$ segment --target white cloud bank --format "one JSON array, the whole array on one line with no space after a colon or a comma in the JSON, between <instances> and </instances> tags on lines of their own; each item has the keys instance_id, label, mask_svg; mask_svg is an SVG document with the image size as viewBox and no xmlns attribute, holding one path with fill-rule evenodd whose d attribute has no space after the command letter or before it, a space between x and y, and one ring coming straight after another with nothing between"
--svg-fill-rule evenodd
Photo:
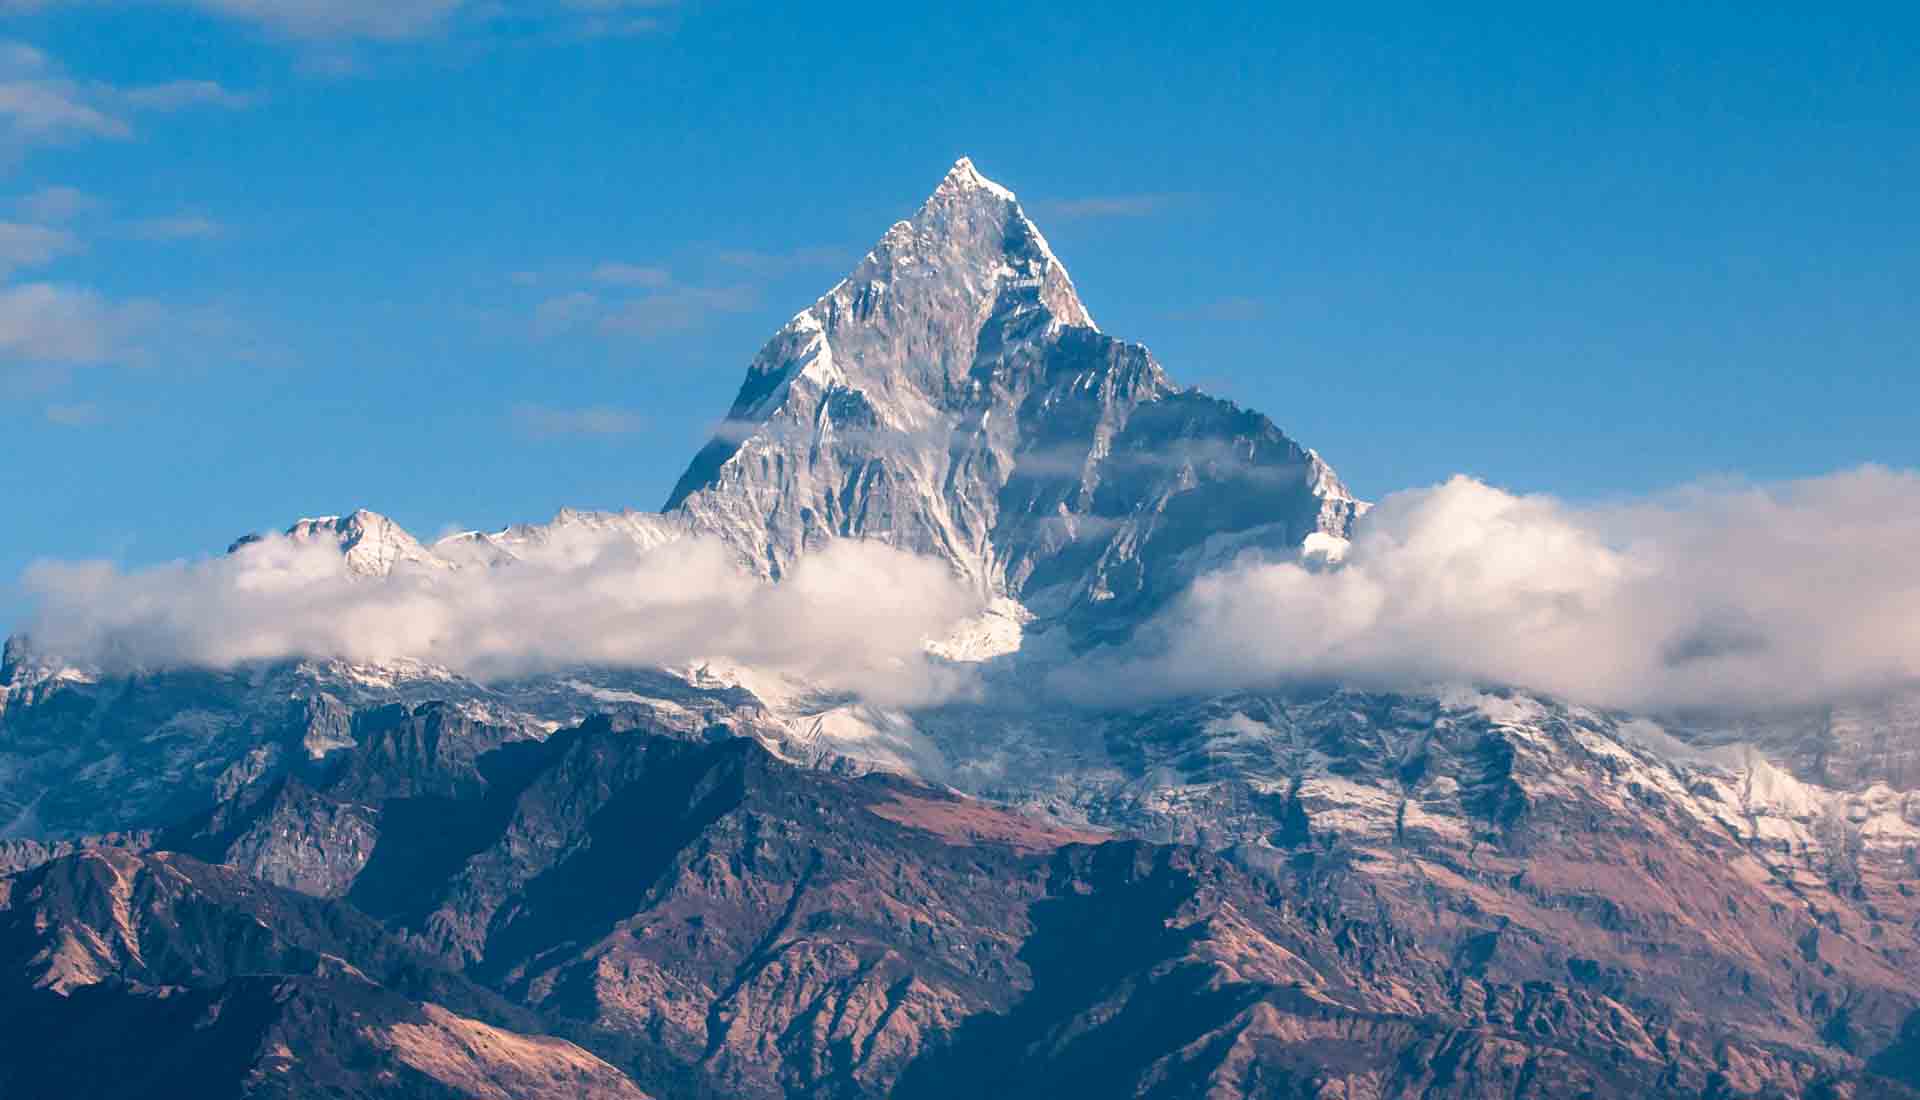
<instances>
[{"instance_id":1,"label":"white cloud bank","mask_svg":"<svg viewBox=\"0 0 1920 1100\"><path fill-rule=\"evenodd\" d=\"M1589 704L1654 711L1684 707L1759 708L1846 700L1920 684L1920 473L1869 468L1769 486L1703 485L1624 505L1583 508L1546 496L1520 496L1465 478L1388 497L1361 519L1342 562L1245 560L1204 576L1123 648L1098 651L1054 670L1051 685L1069 697L1104 705L1328 680L1392 690L1461 682L1519 687ZM969 685L922 651L980 607L943 564L863 541L840 541L810 555L778 586L747 576L718 543L690 537L648 550L585 532L557 537L527 560L500 568L404 569L384 580L351 577L337 545L270 536L223 558L124 572L104 563L38 563L24 579L41 608L31 631L40 650L115 669L327 655L365 662L417 657L483 677L580 664L672 665L718 657L889 703L930 702Z\"/></svg>"},{"instance_id":2,"label":"white cloud bank","mask_svg":"<svg viewBox=\"0 0 1920 1100\"><path fill-rule=\"evenodd\" d=\"M1703 485L1623 506L1577 507L1547 496L1518 496L1467 478L1389 496L1359 521L1351 547L1338 565L1247 560L1205 576L1123 650L1102 652L1059 671L1054 684L1070 694L1089 699L1228 691L1324 679L1392 689L1461 681L1522 687L1590 704L1628 708L1760 707L1836 701L1920 683L1920 474L1864 466L1851 472L1770 486Z\"/></svg>"},{"instance_id":3,"label":"white cloud bank","mask_svg":"<svg viewBox=\"0 0 1920 1100\"><path fill-rule=\"evenodd\" d=\"M718 542L688 537L644 552L625 540L584 535L558 539L533 558L498 568L402 569L385 578L353 577L336 545L271 535L220 558L123 572L108 563L37 563L23 581L40 606L30 633L38 650L112 671L185 665L228 667L244 662L299 657L336 657L365 663L415 657L479 676L507 675L578 664L667 665L722 658L892 704L939 699L959 682L925 658L923 641L948 631L980 606L940 564L869 542L843 541L810 556L778 586L746 575Z\"/></svg>"}]
</instances>

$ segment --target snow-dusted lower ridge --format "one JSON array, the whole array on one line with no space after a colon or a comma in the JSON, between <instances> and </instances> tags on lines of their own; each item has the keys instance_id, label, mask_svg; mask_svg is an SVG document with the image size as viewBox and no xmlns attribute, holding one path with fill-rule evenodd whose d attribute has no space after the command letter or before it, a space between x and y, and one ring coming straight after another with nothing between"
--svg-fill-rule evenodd
<instances>
[{"instance_id":1,"label":"snow-dusted lower ridge","mask_svg":"<svg viewBox=\"0 0 1920 1100\"><path fill-rule=\"evenodd\" d=\"M547 523L515 523L495 532L469 531L448 535L426 545L389 517L362 507L349 515L301 518L282 533L296 543L338 546L351 574L366 577L384 577L411 570L430 572L474 566L490 567L550 554L565 555L580 549L591 549L610 539L622 539L645 551L686 534L686 525L682 517L637 511L605 512L563 508ZM228 552L237 551L260 540L260 535L249 535L235 541Z\"/></svg>"},{"instance_id":2,"label":"snow-dusted lower ridge","mask_svg":"<svg viewBox=\"0 0 1920 1100\"><path fill-rule=\"evenodd\" d=\"M483 685L431 666L307 662L218 673L186 669L117 683L53 677L16 650L10 661L23 704L0 715L0 868L34 865L74 846L44 840L121 828L116 845L142 847L155 828L218 840L221 862L306 894L357 899L356 881L379 872L382 845L419 843L419 813L312 793L342 774L366 789L406 792L416 769L466 767L491 777L536 744L571 744L563 729L593 714L636 743L661 733L692 742L750 737L787 760L845 773L871 768L913 774L1044 819L1057 834L1095 842L1108 834L1213 849L1271 879L1267 907L1329 906L1322 933L1359 960L1383 1006L1399 1015L1452 1017L1460 1005L1435 991L1457 988L1500 1027L1506 986L1566 1003L1542 1013L1537 1041L1686 1068L1703 1056L1731 1087L1660 1095L1826 1097L1820 1081L1877 1065L1920 1000L1905 963L1920 949L1913 854L1920 848L1920 793L1877 782L1846 791L1799 779L1750 745L1690 745L1666 727L1511 693L1380 694L1335 690L1242 694L1106 712L1046 705L1013 695L916 710L875 706L753 669L713 664L655 672L599 669ZM459 875L480 876L535 852L552 861L608 862L554 847L515 817L507 824L507 858L476 856ZM809 882L804 870L747 859L761 874L802 876L784 888L794 897L866 897L888 879ZM594 758L569 773L562 809L626 775ZM1235 913L1223 913L1236 967L1271 965L1289 956L1233 938ZM680 973L600 966L598 976L653 991ZM841 952L839 929L807 923L779 942ZM730 888L724 858L667 878ZM654 941L616 924L605 945L637 953ZM912 936L950 934L938 913L912 924ZM604 825L623 847L645 839L613 818ZM805 1012L805 998L766 996L763 1003ZM906 803L902 821L915 826L923 803ZM396 727L420 733L405 754ZM672 1004L652 994L618 1004Z\"/></svg>"},{"instance_id":3,"label":"snow-dusted lower ridge","mask_svg":"<svg viewBox=\"0 0 1920 1100\"><path fill-rule=\"evenodd\" d=\"M644 551L659 546L686 534L686 525L680 517L632 510L617 512L586 511L563 507L550 522L542 524L517 523L495 532L468 531L444 537L432 543L432 554L455 564L492 566L547 555L587 551L607 539L621 539Z\"/></svg>"}]
</instances>

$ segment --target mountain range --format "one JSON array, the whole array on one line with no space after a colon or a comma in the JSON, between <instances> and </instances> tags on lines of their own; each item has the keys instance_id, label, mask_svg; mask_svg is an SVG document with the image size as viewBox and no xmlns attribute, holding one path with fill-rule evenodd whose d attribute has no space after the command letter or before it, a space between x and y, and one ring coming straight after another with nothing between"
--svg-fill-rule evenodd
<instances>
[{"instance_id":1,"label":"mountain range","mask_svg":"<svg viewBox=\"0 0 1920 1100\"><path fill-rule=\"evenodd\" d=\"M80 655L16 636L0 661L0 925L0 1095L887 1097L1920 1096L1920 706L1898 699L1757 714L1628 715L1486 683L1407 692L1328 682L1139 701L1116 685L1109 701L1048 690L1061 663L1127 645L1202 575L1249 556L1337 564L1366 510L1322 459L1260 414L1174 383L1148 350L1101 333L1062 264L1014 196L964 160L840 282L775 333L660 512L582 512L424 543L374 511L305 519L227 548L233 564L319 550L357 590L402 596L616 549L637 559L702 545L768 591L792 585L835 547L879 545L935 564L965 597L965 617L915 655L944 689L893 698L722 652L667 664L572 661L481 671L434 659L289 652L218 663L140 661L109 644Z\"/></svg>"}]
</instances>

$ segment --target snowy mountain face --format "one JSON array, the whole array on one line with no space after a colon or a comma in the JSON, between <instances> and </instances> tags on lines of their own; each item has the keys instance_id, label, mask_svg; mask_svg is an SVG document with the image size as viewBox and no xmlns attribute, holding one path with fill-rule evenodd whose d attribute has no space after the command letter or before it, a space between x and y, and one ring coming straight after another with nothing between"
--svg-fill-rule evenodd
<instances>
[{"instance_id":1,"label":"snowy mountain face","mask_svg":"<svg viewBox=\"0 0 1920 1100\"><path fill-rule=\"evenodd\" d=\"M1145 348L1110 338L1096 328L1063 266L1010 192L984 178L963 158L913 217L892 227L849 277L778 332L756 358L719 434L695 458L666 503L694 528L719 535L764 573L777 578L808 550L836 537L867 537L944 559L985 593L1013 597L1048 623L1062 620L1080 637L1121 631L1178 589L1216 544L1296 548L1309 534L1346 535L1355 504L1330 468L1258 414L1174 385Z\"/></svg>"},{"instance_id":2,"label":"snowy mountain face","mask_svg":"<svg viewBox=\"0 0 1920 1100\"><path fill-rule=\"evenodd\" d=\"M395 572L417 569L430 571L449 568L448 562L429 550L392 519L361 508L350 515L300 519L288 528L286 535L295 542L337 545L351 574L369 577L385 577ZM235 544L235 549L249 541L244 539Z\"/></svg>"}]
</instances>

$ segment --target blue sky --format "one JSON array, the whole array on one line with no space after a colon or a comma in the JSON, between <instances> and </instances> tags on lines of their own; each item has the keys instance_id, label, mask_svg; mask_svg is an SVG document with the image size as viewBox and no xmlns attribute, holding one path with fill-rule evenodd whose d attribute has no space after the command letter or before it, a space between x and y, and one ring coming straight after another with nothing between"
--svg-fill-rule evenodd
<instances>
[{"instance_id":1,"label":"blue sky","mask_svg":"<svg viewBox=\"0 0 1920 1100\"><path fill-rule=\"evenodd\" d=\"M366 505L421 533L544 518L562 505L657 507L771 331L833 282L964 153L1023 197L1106 330L1148 344L1175 375L1267 412L1370 497L1466 471L1517 489L1604 500L1723 474L1774 480L1869 463L1920 466L1920 215L1920 18L1888 6L1659 5L1575 16L1528 6L1376 6L1344 14L1230 6L977 4L940 14L903 4L808 7L583 0L497 4L436 0L197 0L191 3L0 0L0 578L43 556L143 563L221 550L236 534ZM19 596L0 589L0 626L20 612Z\"/></svg>"}]
</instances>

